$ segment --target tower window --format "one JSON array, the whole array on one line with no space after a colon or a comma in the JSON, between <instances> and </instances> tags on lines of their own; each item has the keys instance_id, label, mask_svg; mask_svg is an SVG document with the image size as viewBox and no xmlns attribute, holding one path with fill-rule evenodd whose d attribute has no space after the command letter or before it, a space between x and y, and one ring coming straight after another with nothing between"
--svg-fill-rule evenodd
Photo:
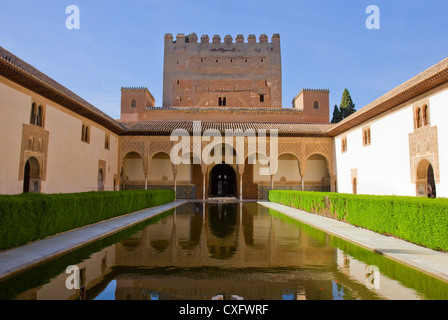
<instances>
[{"instance_id":1,"label":"tower window","mask_svg":"<svg viewBox=\"0 0 448 320\"><path fill-rule=\"evenodd\" d=\"M265 98L264 94L260 94L260 101L262 104L265 100Z\"/></svg>"},{"instance_id":2,"label":"tower window","mask_svg":"<svg viewBox=\"0 0 448 320\"><path fill-rule=\"evenodd\" d=\"M319 101L314 101L314 107L313 105L314 109L315 110L319 110L320 108L320 106Z\"/></svg>"},{"instance_id":3,"label":"tower window","mask_svg":"<svg viewBox=\"0 0 448 320\"><path fill-rule=\"evenodd\" d=\"M219 97L218 100L218 106L226 106L226 97Z\"/></svg>"},{"instance_id":4,"label":"tower window","mask_svg":"<svg viewBox=\"0 0 448 320\"><path fill-rule=\"evenodd\" d=\"M130 105L131 108L136 108L136 99L132 99Z\"/></svg>"}]
</instances>

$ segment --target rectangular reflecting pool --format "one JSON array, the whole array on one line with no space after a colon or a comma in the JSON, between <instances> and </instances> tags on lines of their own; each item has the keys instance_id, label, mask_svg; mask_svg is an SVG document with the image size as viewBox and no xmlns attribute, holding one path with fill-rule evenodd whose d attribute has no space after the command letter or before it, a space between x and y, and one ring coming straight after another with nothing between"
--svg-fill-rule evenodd
<instances>
[{"instance_id":1,"label":"rectangular reflecting pool","mask_svg":"<svg viewBox=\"0 0 448 320\"><path fill-rule=\"evenodd\" d=\"M190 202L109 237L83 247L0 283L0 299L7 300L255 300L448 300L448 284L442 281L296 221L256 203L200 203ZM74 279L79 273L79 288L73 285L77 283Z\"/></svg>"}]
</instances>

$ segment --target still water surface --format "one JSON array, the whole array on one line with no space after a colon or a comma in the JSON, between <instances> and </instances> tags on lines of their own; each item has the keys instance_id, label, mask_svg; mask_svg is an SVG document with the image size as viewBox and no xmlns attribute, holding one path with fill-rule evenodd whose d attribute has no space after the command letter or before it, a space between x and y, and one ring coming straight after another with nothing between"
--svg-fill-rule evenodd
<instances>
[{"instance_id":1,"label":"still water surface","mask_svg":"<svg viewBox=\"0 0 448 320\"><path fill-rule=\"evenodd\" d=\"M300 223L256 203L237 203L217 204L187 203L132 228L82 248L39 267L0 283L0 299L47 300L51 299L128 300L304 300L379 300L448 299L448 284ZM81 289L67 289L66 283L70 275L65 272L69 265L75 265L80 269Z\"/></svg>"}]
</instances>

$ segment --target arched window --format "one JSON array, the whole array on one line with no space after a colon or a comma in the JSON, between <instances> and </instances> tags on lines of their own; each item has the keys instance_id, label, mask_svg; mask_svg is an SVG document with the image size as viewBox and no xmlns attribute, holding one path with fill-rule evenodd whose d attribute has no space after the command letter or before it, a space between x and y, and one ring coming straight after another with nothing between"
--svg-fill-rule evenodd
<instances>
[{"instance_id":1,"label":"arched window","mask_svg":"<svg viewBox=\"0 0 448 320\"><path fill-rule=\"evenodd\" d=\"M82 127L82 135L81 140L85 142L89 142L89 126L83 124Z\"/></svg>"},{"instance_id":2,"label":"arched window","mask_svg":"<svg viewBox=\"0 0 448 320\"><path fill-rule=\"evenodd\" d=\"M422 120L423 126L427 126L429 124L428 117L428 107L426 104L423 108Z\"/></svg>"},{"instance_id":3,"label":"arched window","mask_svg":"<svg viewBox=\"0 0 448 320\"><path fill-rule=\"evenodd\" d=\"M35 124L36 122L36 116L37 106L34 102L32 105L31 112L30 120L30 124Z\"/></svg>"},{"instance_id":4,"label":"arched window","mask_svg":"<svg viewBox=\"0 0 448 320\"><path fill-rule=\"evenodd\" d=\"M370 145L371 143L370 128L366 128L364 129L363 130L363 145L366 146Z\"/></svg>"},{"instance_id":5,"label":"arched window","mask_svg":"<svg viewBox=\"0 0 448 320\"><path fill-rule=\"evenodd\" d=\"M136 99L132 99L131 102L130 107L132 108L136 108L136 103L137 105Z\"/></svg>"},{"instance_id":6,"label":"arched window","mask_svg":"<svg viewBox=\"0 0 448 320\"><path fill-rule=\"evenodd\" d=\"M42 116L43 118L43 112L42 107L40 104L37 111L36 124L36 125L42 127L43 125L43 121Z\"/></svg>"},{"instance_id":7,"label":"arched window","mask_svg":"<svg viewBox=\"0 0 448 320\"><path fill-rule=\"evenodd\" d=\"M422 113L420 108L417 108L416 115L416 128L421 128L422 126Z\"/></svg>"},{"instance_id":8,"label":"arched window","mask_svg":"<svg viewBox=\"0 0 448 320\"><path fill-rule=\"evenodd\" d=\"M313 103L314 107L314 109L317 110L320 108L320 104L319 101L314 101L314 105Z\"/></svg>"}]
</instances>

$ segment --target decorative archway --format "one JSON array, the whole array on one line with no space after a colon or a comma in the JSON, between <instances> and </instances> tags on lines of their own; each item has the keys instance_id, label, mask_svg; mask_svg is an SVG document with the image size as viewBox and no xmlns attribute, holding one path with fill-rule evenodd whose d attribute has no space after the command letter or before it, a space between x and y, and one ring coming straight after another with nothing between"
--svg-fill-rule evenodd
<instances>
[{"instance_id":1,"label":"decorative archway","mask_svg":"<svg viewBox=\"0 0 448 320\"><path fill-rule=\"evenodd\" d=\"M306 160L304 168L306 172L304 178L309 184L308 188L312 190L317 191L327 192L331 191L331 164L326 154L318 153L313 153L308 156Z\"/></svg>"},{"instance_id":2,"label":"decorative archway","mask_svg":"<svg viewBox=\"0 0 448 320\"><path fill-rule=\"evenodd\" d=\"M40 175L41 174L40 165L38 161L35 157L31 157L25 162L24 175L23 192L26 193L32 192L33 193L39 193L40 191L41 178Z\"/></svg>"},{"instance_id":3,"label":"decorative archway","mask_svg":"<svg viewBox=\"0 0 448 320\"><path fill-rule=\"evenodd\" d=\"M144 160L142 155L137 152L133 151L127 153L123 158L122 165L123 163L121 174L121 179L123 184L121 189L125 190L131 188L141 188L144 184L145 179L144 164Z\"/></svg>"},{"instance_id":4,"label":"decorative archway","mask_svg":"<svg viewBox=\"0 0 448 320\"><path fill-rule=\"evenodd\" d=\"M436 186L434 173L434 169L432 165L428 160L424 159L418 164L417 169L417 179L416 183L417 191L417 196L421 197L436 198Z\"/></svg>"}]
</instances>

